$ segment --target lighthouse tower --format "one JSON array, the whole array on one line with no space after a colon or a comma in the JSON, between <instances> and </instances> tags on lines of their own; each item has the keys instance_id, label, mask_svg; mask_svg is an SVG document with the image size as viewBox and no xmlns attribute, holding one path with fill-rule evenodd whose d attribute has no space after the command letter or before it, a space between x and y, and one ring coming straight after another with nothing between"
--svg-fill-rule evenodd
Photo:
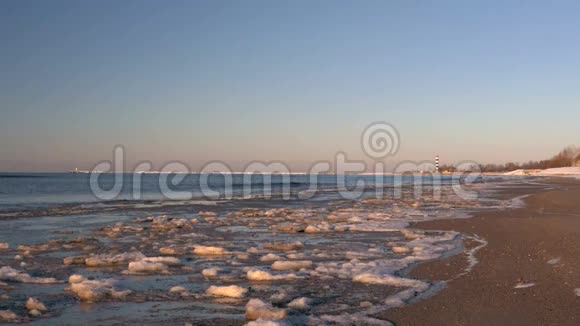
<instances>
[{"instance_id":1,"label":"lighthouse tower","mask_svg":"<svg viewBox=\"0 0 580 326\"><path fill-rule=\"evenodd\" d=\"M437 173L441 172L439 170L439 157L440 156L436 155L435 160L435 172Z\"/></svg>"}]
</instances>

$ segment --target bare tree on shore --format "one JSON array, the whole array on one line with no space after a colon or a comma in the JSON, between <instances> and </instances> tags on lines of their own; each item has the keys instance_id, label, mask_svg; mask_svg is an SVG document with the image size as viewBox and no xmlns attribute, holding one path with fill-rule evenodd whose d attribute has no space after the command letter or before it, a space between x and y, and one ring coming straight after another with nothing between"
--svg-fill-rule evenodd
<instances>
[{"instance_id":1,"label":"bare tree on shore","mask_svg":"<svg viewBox=\"0 0 580 326\"><path fill-rule=\"evenodd\" d=\"M481 172L506 172L521 169L544 169L575 166L580 166L580 148L571 144L565 148L551 158L546 160L536 161L531 161L524 163L509 162L504 164L490 164L480 165Z\"/></svg>"}]
</instances>

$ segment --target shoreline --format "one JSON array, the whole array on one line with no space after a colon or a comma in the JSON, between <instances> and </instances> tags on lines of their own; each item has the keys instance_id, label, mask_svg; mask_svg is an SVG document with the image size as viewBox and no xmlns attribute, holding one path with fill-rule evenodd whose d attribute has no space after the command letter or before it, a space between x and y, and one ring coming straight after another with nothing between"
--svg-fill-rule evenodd
<instances>
[{"instance_id":1,"label":"shoreline","mask_svg":"<svg viewBox=\"0 0 580 326\"><path fill-rule=\"evenodd\" d=\"M470 228L480 215L507 214L526 208L517 208L525 196L561 190L565 186L561 180L552 185L542 178L541 182L494 182L474 186L482 197L468 200L455 198L450 187L444 188L443 200L431 199L426 191L422 199L411 198L357 201L329 199L310 203L278 201L247 201L207 207L197 212L161 209L162 215L154 214L143 217L139 210L127 215L95 216L88 222L83 215L75 219L53 217L36 221L26 219L7 225L11 235L5 233L9 248L0 259L16 271L63 280L77 274L94 280L109 279L118 284L117 291L131 291L123 299L99 298L93 312L81 312L72 293L63 290L61 285L46 285L36 294L51 308L51 318L34 319L27 316L22 304L30 294L25 286L17 286L10 301L2 302L1 307L17 313L21 320L68 324L76 313L95 322L108 323L100 314L106 312L127 322L135 320L133 308L142 302L159 302L140 312L139 319L158 324L167 321L218 324L224 323L241 324L245 319L243 312L248 299L260 299L288 312L287 322L301 324L324 324L324 318L363 323L392 320L399 324L438 324L434 320L406 310L438 300L460 281L469 280L466 291L446 302L444 306L469 297L473 276L485 261L480 256L494 241L479 229L488 224ZM206 293L210 287L225 284L247 289L247 297L222 302ZM159 311L168 312L184 301L198 304L178 316L160 317ZM157 269L131 269L131 265L143 267L143 259L177 261ZM468 320L453 321L453 317L465 312L452 311L450 316L437 312L442 324L478 324ZM312 306L306 311L292 308L289 299L311 298ZM307 264L291 268L292 275L273 267L294 262ZM196 253L197 247L218 250L224 254L208 258L205 252ZM525 276L516 282L540 284L537 279ZM126 260L118 264L108 261L120 255ZM505 230L511 231L522 225L519 221ZM570 180L571 186L580 190L580 184ZM16 255L23 255L24 264L15 259ZM266 276L255 278L256 270ZM261 281L275 282L265 287ZM93 268L95 256L100 265ZM406 188L405 195L410 195L412 188ZM184 289L184 296L173 288ZM520 291L534 290L535 285ZM22 242L24 236L31 241Z\"/></svg>"},{"instance_id":2,"label":"shoreline","mask_svg":"<svg viewBox=\"0 0 580 326\"><path fill-rule=\"evenodd\" d=\"M479 263L469 273L457 277L468 265L467 254L476 244L467 242L465 251L453 256L426 262L417 266L409 272L409 276L418 279L428 279L434 281L446 281L447 286L429 297L405 306L388 310L378 317L393 321L396 325L477 325L500 324L520 325L541 324L577 325L580 321L580 298L576 292L580 285L580 280L577 276L580 271L580 218L580 182L574 179L555 178L544 180L546 187L515 187L500 190L498 196L512 198L528 194L524 207L505 210L484 210L476 212L468 219L452 219L418 222L411 227L427 231L457 231L468 236L478 235L488 243L474 254Z\"/></svg>"}]
</instances>

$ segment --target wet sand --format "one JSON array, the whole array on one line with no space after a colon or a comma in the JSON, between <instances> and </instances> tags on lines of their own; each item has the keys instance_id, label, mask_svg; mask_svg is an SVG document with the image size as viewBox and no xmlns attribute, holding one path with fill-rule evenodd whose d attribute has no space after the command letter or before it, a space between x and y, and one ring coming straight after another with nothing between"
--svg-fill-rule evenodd
<instances>
[{"instance_id":1,"label":"wet sand","mask_svg":"<svg viewBox=\"0 0 580 326\"><path fill-rule=\"evenodd\" d=\"M510 197L531 193L525 200L526 207L517 209L488 211L477 213L472 219L442 220L417 223L414 227L427 230L453 230L468 234L476 234L488 241L488 245L475 254L479 262L471 272L448 282L448 287L426 300L400 308L389 310L380 316L400 325L580 325L580 289L580 181L568 179L553 179L546 182L556 185L557 189L535 187L506 189L499 196ZM420 265L411 272L411 276L421 279L450 280L468 265L466 254L460 254L447 259L434 261ZM513 288L519 284L524 288Z\"/></svg>"}]
</instances>

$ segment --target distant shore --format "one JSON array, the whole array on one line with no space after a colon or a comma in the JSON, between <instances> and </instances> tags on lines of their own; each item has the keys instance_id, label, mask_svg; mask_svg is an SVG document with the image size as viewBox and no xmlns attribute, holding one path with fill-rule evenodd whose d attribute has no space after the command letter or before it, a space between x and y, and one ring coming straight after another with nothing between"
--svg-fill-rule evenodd
<instances>
[{"instance_id":1,"label":"distant shore","mask_svg":"<svg viewBox=\"0 0 580 326\"><path fill-rule=\"evenodd\" d=\"M471 219L441 220L417 223L415 227L427 230L453 230L468 234L475 234L485 239L489 244L476 253L475 257L479 262L471 272L454 279L469 264L465 253L447 259L434 261L421 265L412 271L411 275L419 279L448 280L448 287L427 300L385 312L381 317L391 320L398 325L579 325L580 318L580 226L580 181L566 178L554 178L543 182L545 186L533 186L507 188L497 195L504 198L509 198L530 194L525 200L527 207L509 210L497 210L478 213Z\"/></svg>"}]
</instances>

